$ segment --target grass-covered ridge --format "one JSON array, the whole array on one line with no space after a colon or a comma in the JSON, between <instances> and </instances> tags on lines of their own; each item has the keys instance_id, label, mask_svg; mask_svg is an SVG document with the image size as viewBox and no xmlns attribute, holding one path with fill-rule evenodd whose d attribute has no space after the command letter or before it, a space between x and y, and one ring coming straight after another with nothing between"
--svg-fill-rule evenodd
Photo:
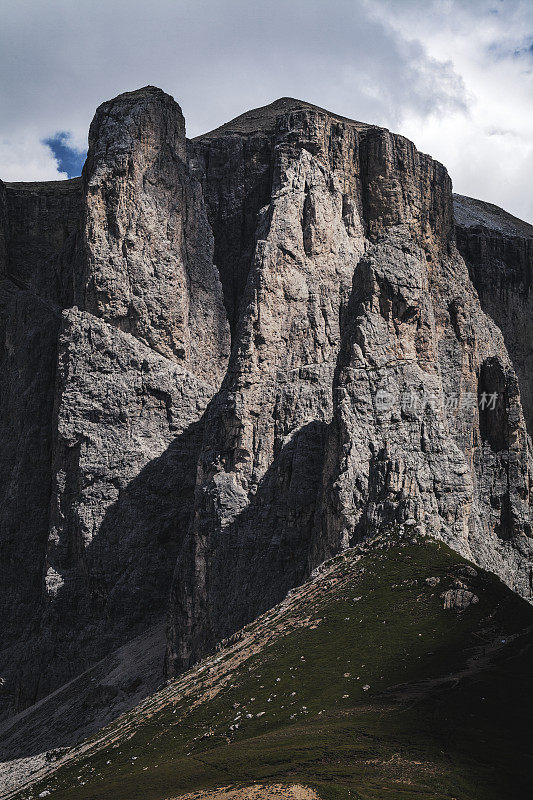
<instances>
[{"instance_id":1,"label":"grass-covered ridge","mask_svg":"<svg viewBox=\"0 0 533 800\"><path fill-rule=\"evenodd\" d=\"M484 572L466 580L480 601L463 612L444 610L440 593L452 586L465 562L443 544L410 537L383 537L366 548L356 549L330 563L317 578L297 590L287 601L247 628L240 639L120 719L51 776L18 796L28 798L49 790L51 800L161 800L200 788L257 783L300 783L314 788L323 799L351 797L367 800L503 800L527 796L531 773L530 740L532 655L527 630L533 623L533 609ZM436 587L425 582L432 577L440 579Z\"/></svg>"}]
</instances>

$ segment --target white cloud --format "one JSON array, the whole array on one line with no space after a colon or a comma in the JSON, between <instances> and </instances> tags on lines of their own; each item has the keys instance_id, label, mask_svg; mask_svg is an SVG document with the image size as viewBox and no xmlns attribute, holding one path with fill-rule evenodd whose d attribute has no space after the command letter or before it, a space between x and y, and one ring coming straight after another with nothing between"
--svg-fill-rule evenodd
<instances>
[{"instance_id":1,"label":"white cloud","mask_svg":"<svg viewBox=\"0 0 533 800\"><path fill-rule=\"evenodd\" d=\"M31 134L25 135L23 131L17 139L6 140L0 139L0 176L5 182L18 181L53 180L63 179L67 177L66 173L59 172L58 165L49 148L39 142L38 137Z\"/></svg>"},{"instance_id":2,"label":"white cloud","mask_svg":"<svg viewBox=\"0 0 533 800\"><path fill-rule=\"evenodd\" d=\"M516 0L474 0L466 4L455 0L434 0L421 15L421 4L415 0L385 0L374 5L374 12L393 26L399 35L423 40L428 53L438 59L448 58L463 80L469 100L468 114L430 114L424 119L406 112L400 129L420 147L444 163L453 177L455 191L492 202L529 221L533 221L533 194L530 189L533 179L533 54L524 45L533 33L533 3Z\"/></svg>"},{"instance_id":3,"label":"white cloud","mask_svg":"<svg viewBox=\"0 0 533 800\"><path fill-rule=\"evenodd\" d=\"M32 0L4 0L0 33L0 109L0 177L7 178L52 177L55 163L40 141L58 131L72 131L74 146L84 147L89 124L97 104L117 94L151 83L174 95L185 113L189 136L211 129L245 110L290 94L352 117L399 130L448 166L457 190L498 203L524 217L533 218L529 188L532 162L533 96L528 52L514 58L514 42L523 49L533 28L533 4L516 0L433 0L337 0L334 4L321 0L193 0L155 0L150 4L134 0L54 0L45 4Z\"/></svg>"},{"instance_id":4,"label":"white cloud","mask_svg":"<svg viewBox=\"0 0 533 800\"><path fill-rule=\"evenodd\" d=\"M152 82L174 95L184 109L190 136L220 124L248 108L269 102L282 95L292 95L323 105L345 114L391 126L397 125L406 109L423 115L432 109L447 110L462 102L462 84L449 67L427 57L420 43L407 41L369 13L364 0L338 0L334 5L318 0L228 0L156 0L149 4L133 0L57 0L43 4L33 0L4 0L0 33L0 106L2 113L0 136L13 144L31 131L36 143L59 130L72 132L75 146L85 143L88 126L97 104L117 94ZM16 170L16 163L0 162L0 175Z\"/></svg>"}]
</instances>

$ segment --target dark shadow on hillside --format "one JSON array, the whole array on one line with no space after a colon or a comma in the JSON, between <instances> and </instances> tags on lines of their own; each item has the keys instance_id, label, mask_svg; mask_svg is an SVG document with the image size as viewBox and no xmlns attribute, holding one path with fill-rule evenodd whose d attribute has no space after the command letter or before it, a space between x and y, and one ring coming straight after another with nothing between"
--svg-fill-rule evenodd
<instances>
[{"instance_id":1,"label":"dark shadow on hillside","mask_svg":"<svg viewBox=\"0 0 533 800\"><path fill-rule=\"evenodd\" d=\"M197 505L195 527L188 537L177 567L171 602L171 650L169 654L169 672L174 675L183 669L182 638L192 638L185 646L192 644L192 662L214 648L217 643L229 636L282 600L289 590L301 584L308 575L316 513L322 499L322 477L328 423L316 419L297 429L280 450L250 498L248 505L226 526L220 529L209 507L210 501L218 502L218 492L211 486L206 487L203 496L206 505ZM198 586L198 575L203 576L202 549L207 553L205 572L206 596ZM188 632L187 622L191 607L194 618L192 632Z\"/></svg>"},{"instance_id":2,"label":"dark shadow on hillside","mask_svg":"<svg viewBox=\"0 0 533 800\"><path fill-rule=\"evenodd\" d=\"M82 571L78 570L58 593L53 613L45 621L35 645L38 661L37 671L46 676L52 693L63 670L70 668L71 682L50 695L41 682L38 687L45 698L0 727L0 759L22 758L73 745L129 709L162 685L165 643L164 630L170 583L178 552L183 544L193 505L197 462L204 429L205 416L181 433L163 454L146 465L107 512L97 535L86 550ZM288 591L306 579L316 505L319 500L327 423L314 420L296 431L279 453L260 483L250 504L224 533L223 545L214 555L210 573L212 611L218 613L217 641L281 601ZM90 641L90 650L81 651L79 642ZM109 564L113 565L115 579L110 583Z\"/></svg>"},{"instance_id":3,"label":"dark shadow on hillside","mask_svg":"<svg viewBox=\"0 0 533 800\"><path fill-rule=\"evenodd\" d=\"M0 758L21 758L55 748L72 746L79 738L79 730L85 736L101 727L103 713L107 722L154 691L164 680L165 627L171 578L188 525L193 502L197 463L205 423L203 417L177 436L163 454L147 464L119 495L118 500L109 507L97 534L68 572L52 606L45 612L29 643L14 647L7 656L19 681L15 689L19 706L27 709L0 726ZM153 655L147 654L141 643L128 654L127 649L135 638L144 635ZM78 677L88 670L92 671L85 679ZM126 651L121 655L115 652L124 645ZM145 666L137 668L137 660ZM48 696L56 691L55 699Z\"/></svg>"}]
</instances>

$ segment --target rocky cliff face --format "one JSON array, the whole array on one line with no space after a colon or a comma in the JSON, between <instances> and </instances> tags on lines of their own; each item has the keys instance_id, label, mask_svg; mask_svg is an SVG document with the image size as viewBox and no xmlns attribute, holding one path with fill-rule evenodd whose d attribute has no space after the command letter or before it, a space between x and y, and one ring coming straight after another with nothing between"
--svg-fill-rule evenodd
<instances>
[{"instance_id":1,"label":"rocky cliff face","mask_svg":"<svg viewBox=\"0 0 533 800\"><path fill-rule=\"evenodd\" d=\"M223 234L223 263L238 268L221 274L230 311L240 308L228 374L207 415L205 444L200 456L194 516L174 581L169 646L169 669L180 670L279 599L321 560L385 525L410 525L448 542L459 551L500 574L521 593L530 594L530 510L531 456L514 372L499 329L483 314L463 261L455 249L451 185L445 169L401 137L384 130L344 120L297 101L285 100L243 116L191 144L190 155L202 182L215 235L221 219L221 205L241 235ZM254 235L243 214L257 203L257 227Z\"/></svg>"},{"instance_id":2,"label":"rocky cliff face","mask_svg":"<svg viewBox=\"0 0 533 800\"><path fill-rule=\"evenodd\" d=\"M170 579L189 515L204 408L218 387L229 356L229 333L218 275L212 259L213 241L198 183L190 175L185 159L184 123L180 109L168 95L149 87L100 106L91 127L89 153L82 178L56 187L16 185L7 188L6 224L7 266L2 313L2 490L6 495L1 506L4 577L2 599L13 624L2 658L5 707L19 709L50 691L166 615Z\"/></svg>"},{"instance_id":3,"label":"rocky cliff face","mask_svg":"<svg viewBox=\"0 0 533 800\"><path fill-rule=\"evenodd\" d=\"M502 331L506 345L519 381L522 404L529 434L533 436L533 226L514 217L494 205L455 194L454 199L457 237L457 245L467 264L472 282L478 292L483 309L494 321Z\"/></svg>"},{"instance_id":4,"label":"rocky cliff face","mask_svg":"<svg viewBox=\"0 0 533 800\"><path fill-rule=\"evenodd\" d=\"M92 649L97 639L101 654L165 613L170 576L187 522L195 475L202 413L221 380L229 352L229 335L218 276L212 260L213 241L198 184L190 177L185 160L184 118L172 99L158 90L146 89L101 105L91 127L87 162L84 171L84 205L76 246L74 294L80 305L63 313L58 348L52 490L45 583L53 618L77 620L80 602ZM68 637L71 626L62 624Z\"/></svg>"},{"instance_id":5,"label":"rocky cliff face","mask_svg":"<svg viewBox=\"0 0 533 800\"><path fill-rule=\"evenodd\" d=\"M186 161L185 124L180 108L167 94L150 89L117 98L99 107L90 129L88 157L84 172L85 206L82 233L80 274L84 280L78 303L95 316L134 336L160 354L181 364L203 380L218 384L225 370L229 353L226 318L222 302L217 269L213 264L213 238L206 216L200 186L191 179Z\"/></svg>"},{"instance_id":6,"label":"rocky cliff face","mask_svg":"<svg viewBox=\"0 0 533 800\"><path fill-rule=\"evenodd\" d=\"M88 159L81 179L55 185L0 185L0 393L0 531L4 570L0 600L9 620L0 665L5 713L26 706L166 617L170 602L167 668L172 675L279 600L325 558L386 526L410 527L445 540L464 555L493 570L524 596L531 594L531 451L520 396L521 368L511 363L501 330L484 312L455 242L451 184L445 169L401 137L288 98L249 113L204 136L186 143L182 113L170 96L150 86L101 105L90 129ZM511 356L514 332L502 325Z\"/></svg>"},{"instance_id":7,"label":"rocky cliff face","mask_svg":"<svg viewBox=\"0 0 533 800\"><path fill-rule=\"evenodd\" d=\"M53 301L57 287L52 264L54 254L64 243L75 225L74 218L80 207L80 181L65 184L8 185L0 197L2 207L4 255L0 276L0 601L2 624L2 652L0 674L5 681L0 692L1 708L9 710L34 699L36 687L42 679L42 671L32 659L32 640L39 625L43 596L42 587L47 538L50 497L57 340L61 322L61 310ZM26 669L32 676L27 680L18 678Z\"/></svg>"}]
</instances>

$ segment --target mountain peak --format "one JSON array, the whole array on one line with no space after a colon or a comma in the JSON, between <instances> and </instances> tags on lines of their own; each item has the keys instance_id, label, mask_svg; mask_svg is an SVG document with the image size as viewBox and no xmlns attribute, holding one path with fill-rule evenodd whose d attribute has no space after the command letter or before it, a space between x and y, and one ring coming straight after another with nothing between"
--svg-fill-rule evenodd
<instances>
[{"instance_id":1,"label":"mountain peak","mask_svg":"<svg viewBox=\"0 0 533 800\"><path fill-rule=\"evenodd\" d=\"M275 130L277 119L281 116L299 111L310 111L324 114L337 121L347 123L362 129L376 126L368 125L334 113L306 101L290 97L281 97L269 104L246 111L228 122L210 131L195 138L199 140L220 135L234 134L239 135L249 135L257 132L270 133Z\"/></svg>"}]
</instances>

